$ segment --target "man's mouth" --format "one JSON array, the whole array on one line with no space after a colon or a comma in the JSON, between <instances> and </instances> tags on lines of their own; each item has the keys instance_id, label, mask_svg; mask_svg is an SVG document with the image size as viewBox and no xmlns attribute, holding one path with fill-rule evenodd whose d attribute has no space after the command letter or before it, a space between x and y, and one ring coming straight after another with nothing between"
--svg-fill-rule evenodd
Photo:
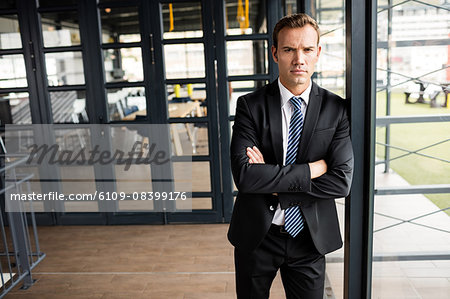
<instances>
[{"instance_id":1,"label":"man's mouth","mask_svg":"<svg viewBox=\"0 0 450 299\"><path fill-rule=\"evenodd\" d=\"M290 73L298 74L302 74L307 72L306 70L300 69L295 69L290 71L292 72Z\"/></svg>"}]
</instances>

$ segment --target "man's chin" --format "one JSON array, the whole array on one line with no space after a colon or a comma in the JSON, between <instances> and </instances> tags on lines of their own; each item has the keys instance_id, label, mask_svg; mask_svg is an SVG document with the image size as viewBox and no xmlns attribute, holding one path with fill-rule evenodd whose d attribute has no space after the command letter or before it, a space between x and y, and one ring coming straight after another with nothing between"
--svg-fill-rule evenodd
<instances>
[{"instance_id":1,"label":"man's chin","mask_svg":"<svg viewBox=\"0 0 450 299\"><path fill-rule=\"evenodd\" d=\"M303 85L307 83L309 81L308 78L304 78L302 77L300 78L296 78L295 81L296 85Z\"/></svg>"}]
</instances>

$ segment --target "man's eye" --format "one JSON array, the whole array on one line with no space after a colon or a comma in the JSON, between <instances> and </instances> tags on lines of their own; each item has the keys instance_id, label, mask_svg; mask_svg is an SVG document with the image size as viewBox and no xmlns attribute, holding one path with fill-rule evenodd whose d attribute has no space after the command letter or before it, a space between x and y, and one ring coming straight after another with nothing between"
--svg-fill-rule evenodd
<instances>
[{"instance_id":1,"label":"man's eye","mask_svg":"<svg viewBox=\"0 0 450 299\"><path fill-rule=\"evenodd\" d=\"M291 52L293 50L291 49L285 49L285 52Z\"/></svg>"}]
</instances>

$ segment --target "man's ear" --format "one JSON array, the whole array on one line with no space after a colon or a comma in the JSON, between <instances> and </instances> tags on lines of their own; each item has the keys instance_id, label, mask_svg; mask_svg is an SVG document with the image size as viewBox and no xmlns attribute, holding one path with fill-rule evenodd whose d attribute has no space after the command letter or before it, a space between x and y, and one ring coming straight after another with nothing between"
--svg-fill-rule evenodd
<instances>
[{"instance_id":1,"label":"man's ear","mask_svg":"<svg viewBox=\"0 0 450 299\"><path fill-rule=\"evenodd\" d=\"M278 63L277 48L273 46L271 48L272 55L275 62L276 63Z\"/></svg>"}]
</instances>

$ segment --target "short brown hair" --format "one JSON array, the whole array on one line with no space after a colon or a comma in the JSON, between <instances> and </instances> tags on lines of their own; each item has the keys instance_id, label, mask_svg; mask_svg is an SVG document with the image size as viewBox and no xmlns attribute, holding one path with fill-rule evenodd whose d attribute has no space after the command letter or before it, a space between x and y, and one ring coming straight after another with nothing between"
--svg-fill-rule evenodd
<instances>
[{"instance_id":1,"label":"short brown hair","mask_svg":"<svg viewBox=\"0 0 450 299\"><path fill-rule=\"evenodd\" d=\"M312 26L316 30L318 37L317 43L319 43L320 37L320 31L319 27L317 23L313 18L306 14L302 13L295 14L289 15L282 18L278 21L274 28L272 37L273 39L273 45L276 49L278 45L278 35L281 30L285 27L292 28L301 28L308 24Z\"/></svg>"}]
</instances>

